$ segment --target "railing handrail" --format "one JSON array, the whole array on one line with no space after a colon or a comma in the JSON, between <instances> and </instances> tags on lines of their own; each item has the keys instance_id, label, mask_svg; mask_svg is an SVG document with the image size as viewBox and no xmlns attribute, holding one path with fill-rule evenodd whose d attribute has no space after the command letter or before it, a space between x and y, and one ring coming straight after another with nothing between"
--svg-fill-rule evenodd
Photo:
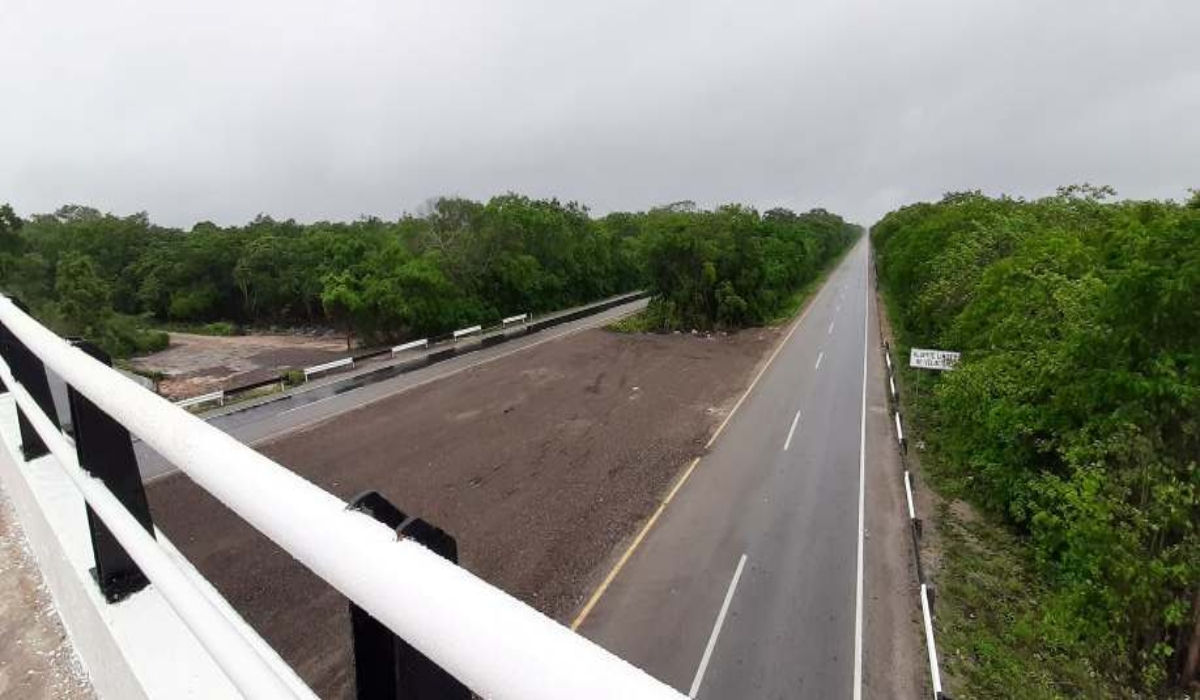
<instances>
[{"instance_id":1,"label":"railing handrail","mask_svg":"<svg viewBox=\"0 0 1200 700\"><path fill-rule=\"evenodd\" d=\"M68 477L92 509L191 631L238 690L248 698L296 698L300 697L217 609L170 560L156 541L100 480L92 477L80 467L74 447L41 409L25 388L16 380L7 364L0 359L0 376L29 421ZM292 683L301 683L297 676Z\"/></svg>"},{"instance_id":2,"label":"railing handrail","mask_svg":"<svg viewBox=\"0 0 1200 700\"><path fill-rule=\"evenodd\" d=\"M54 373L188 475L198 485L383 624L480 695L491 698L531 700L609 698L683 698L680 693L516 599L409 540L396 541L395 532L365 514L347 509L345 502L235 440L227 434L130 381L52 333L5 298L0 298L0 322Z\"/></svg>"}]
</instances>

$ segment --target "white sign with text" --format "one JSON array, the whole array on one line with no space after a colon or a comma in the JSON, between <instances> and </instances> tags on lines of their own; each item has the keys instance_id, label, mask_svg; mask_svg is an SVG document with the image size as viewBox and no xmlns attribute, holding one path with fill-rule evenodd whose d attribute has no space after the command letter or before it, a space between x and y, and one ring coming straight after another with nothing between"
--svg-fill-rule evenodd
<instances>
[{"instance_id":1,"label":"white sign with text","mask_svg":"<svg viewBox=\"0 0 1200 700\"><path fill-rule=\"evenodd\" d=\"M916 368L932 369L944 371L953 369L960 359L960 353L956 352L932 349L926 349L912 348L910 356L910 366Z\"/></svg>"}]
</instances>

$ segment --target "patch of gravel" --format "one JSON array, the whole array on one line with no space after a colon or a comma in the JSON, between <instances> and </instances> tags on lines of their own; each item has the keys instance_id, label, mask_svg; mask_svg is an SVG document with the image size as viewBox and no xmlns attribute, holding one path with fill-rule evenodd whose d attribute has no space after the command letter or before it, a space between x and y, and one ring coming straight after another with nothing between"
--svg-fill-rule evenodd
<instances>
[{"instance_id":1,"label":"patch of gravel","mask_svg":"<svg viewBox=\"0 0 1200 700\"><path fill-rule=\"evenodd\" d=\"M0 489L0 700L93 700L96 696L65 631L6 494Z\"/></svg>"}]
</instances>

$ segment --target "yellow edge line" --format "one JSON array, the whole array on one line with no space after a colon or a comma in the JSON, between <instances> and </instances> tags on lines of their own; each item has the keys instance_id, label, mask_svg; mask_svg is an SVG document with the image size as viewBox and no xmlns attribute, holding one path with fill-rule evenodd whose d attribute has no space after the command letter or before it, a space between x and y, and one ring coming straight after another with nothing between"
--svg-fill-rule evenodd
<instances>
[{"instance_id":1,"label":"yellow edge line","mask_svg":"<svg viewBox=\"0 0 1200 700\"><path fill-rule=\"evenodd\" d=\"M570 630L577 631L650 530L678 491L687 480L699 462L701 457L695 457L671 490L595 591L571 624ZM820 290L808 301L802 314L793 323L789 331L757 374L752 382L719 426L705 446L705 450L709 449L748 395L749 395L804 319L815 305L817 299L825 290L829 280L828 276L822 283Z\"/></svg>"},{"instance_id":2,"label":"yellow edge line","mask_svg":"<svg viewBox=\"0 0 1200 700\"><path fill-rule=\"evenodd\" d=\"M598 587L572 623L571 627L572 631L576 631L606 591L609 586L623 567L683 484L689 477L701 459L696 456L669 493L640 531L609 573Z\"/></svg>"}]
</instances>

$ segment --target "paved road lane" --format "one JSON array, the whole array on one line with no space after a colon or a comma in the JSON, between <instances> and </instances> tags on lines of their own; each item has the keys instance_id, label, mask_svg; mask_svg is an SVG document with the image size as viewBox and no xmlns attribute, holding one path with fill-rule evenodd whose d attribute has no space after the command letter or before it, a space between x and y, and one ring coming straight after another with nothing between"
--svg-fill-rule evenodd
<instances>
[{"instance_id":1,"label":"paved road lane","mask_svg":"<svg viewBox=\"0 0 1200 700\"><path fill-rule=\"evenodd\" d=\"M582 623L579 631L677 688L707 698L852 698L854 693L861 628L861 484L868 301L867 244L863 240L836 269L704 457Z\"/></svg>"}]
</instances>

